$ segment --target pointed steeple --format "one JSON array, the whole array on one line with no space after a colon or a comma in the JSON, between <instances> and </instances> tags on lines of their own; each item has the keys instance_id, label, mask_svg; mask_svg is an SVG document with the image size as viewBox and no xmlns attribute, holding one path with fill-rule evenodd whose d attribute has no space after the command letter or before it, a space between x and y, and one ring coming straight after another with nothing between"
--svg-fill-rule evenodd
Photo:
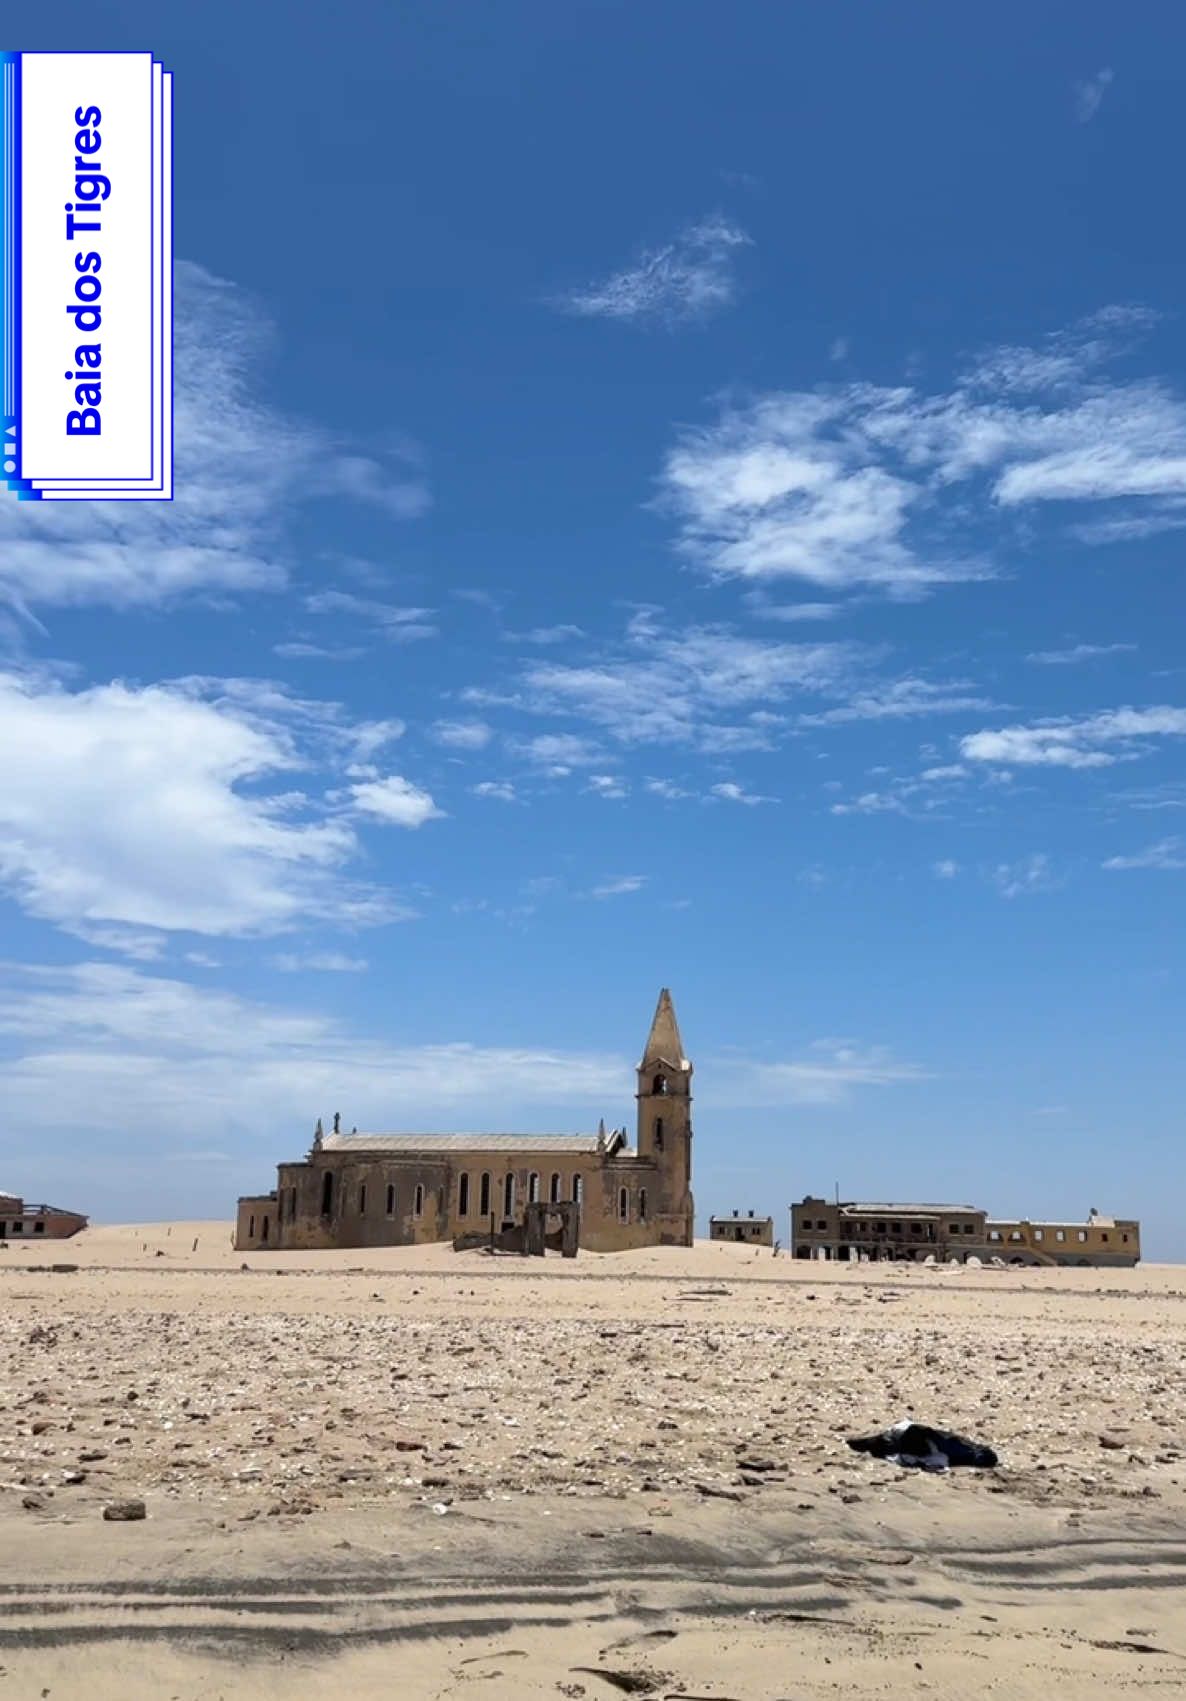
<instances>
[{"instance_id":1,"label":"pointed steeple","mask_svg":"<svg viewBox=\"0 0 1186 1701\"><path fill-rule=\"evenodd\" d=\"M661 1060L680 1069L687 1066L681 1038L669 989L662 988L642 1060L642 1067Z\"/></svg>"}]
</instances>

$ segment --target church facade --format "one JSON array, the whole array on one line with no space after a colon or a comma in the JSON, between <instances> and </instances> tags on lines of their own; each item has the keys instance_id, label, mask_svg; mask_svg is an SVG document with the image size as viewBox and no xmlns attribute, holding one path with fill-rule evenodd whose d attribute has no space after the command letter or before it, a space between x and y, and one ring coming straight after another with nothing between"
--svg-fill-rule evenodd
<instances>
[{"instance_id":1,"label":"church facade","mask_svg":"<svg viewBox=\"0 0 1186 1701\"><path fill-rule=\"evenodd\" d=\"M319 1124L306 1157L278 1164L275 1190L238 1200L235 1241L237 1250L347 1248L421 1244L521 1222L526 1204L574 1202L579 1206L581 1247L599 1252L658 1245L692 1245L693 1234L691 1090L693 1066L685 1055L670 994L662 990L637 1074L637 1134L632 1148L625 1127L589 1134L452 1133L448 1134L342 1132L338 1115L329 1133Z\"/></svg>"}]
</instances>

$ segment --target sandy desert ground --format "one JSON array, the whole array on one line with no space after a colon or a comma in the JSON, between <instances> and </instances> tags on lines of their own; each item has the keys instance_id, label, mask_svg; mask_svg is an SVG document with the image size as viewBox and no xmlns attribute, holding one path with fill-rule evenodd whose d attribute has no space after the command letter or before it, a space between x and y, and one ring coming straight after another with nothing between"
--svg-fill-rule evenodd
<instances>
[{"instance_id":1,"label":"sandy desert ground","mask_svg":"<svg viewBox=\"0 0 1186 1701\"><path fill-rule=\"evenodd\" d=\"M714 1246L544 1262L430 1248L326 1254L235 1255L227 1224L94 1227L69 1243L14 1245L0 1255L5 1376L0 1387L0 1701L201 1701L334 1696L493 1701L645 1695L725 1701L813 1701L836 1697L1107 1695L1186 1693L1186 1268L1086 1271L804 1265L749 1248ZM844 1438L910 1415L990 1442L1002 1456L998 1470L922 1477L850 1452ZM145 1501L144 1521L107 1522L103 1508L128 1497Z\"/></svg>"}]
</instances>

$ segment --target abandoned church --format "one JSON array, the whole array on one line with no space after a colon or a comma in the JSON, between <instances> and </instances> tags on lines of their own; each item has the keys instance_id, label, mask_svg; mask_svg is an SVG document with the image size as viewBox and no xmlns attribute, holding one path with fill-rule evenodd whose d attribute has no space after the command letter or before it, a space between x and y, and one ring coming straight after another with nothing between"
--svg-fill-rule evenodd
<instances>
[{"instance_id":1,"label":"abandoned church","mask_svg":"<svg viewBox=\"0 0 1186 1701\"><path fill-rule=\"evenodd\" d=\"M481 1231L504 1232L522 1224L530 1206L576 1205L580 1245L594 1251L615 1251L655 1245L691 1246L693 1237L691 1178L691 1063L685 1055L670 994L662 990L638 1071L636 1145L631 1148L625 1128L588 1134L442 1133L342 1133L338 1115L329 1133L318 1123L311 1148L305 1158L278 1164L276 1190L238 1200L235 1245L238 1250L344 1248L415 1244L455 1239Z\"/></svg>"}]
</instances>

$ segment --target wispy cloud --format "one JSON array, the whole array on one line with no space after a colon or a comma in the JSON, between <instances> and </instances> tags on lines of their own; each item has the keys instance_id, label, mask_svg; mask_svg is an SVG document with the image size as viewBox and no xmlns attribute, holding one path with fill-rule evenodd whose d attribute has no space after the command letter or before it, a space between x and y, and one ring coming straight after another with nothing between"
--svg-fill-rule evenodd
<instances>
[{"instance_id":1,"label":"wispy cloud","mask_svg":"<svg viewBox=\"0 0 1186 1701\"><path fill-rule=\"evenodd\" d=\"M739 783L730 781L713 784L710 793L711 798L719 801L735 803L751 807L758 805L777 802L775 798L755 793L747 792Z\"/></svg>"},{"instance_id":2,"label":"wispy cloud","mask_svg":"<svg viewBox=\"0 0 1186 1701\"><path fill-rule=\"evenodd\" d=\"M713 750L771 747L778 722L770 709L790 696L844 691L863 652L848 644L799 644L744 637L725 628L691 628L675 632L648 612L632 617L623 642L578 663L539 659L526 664L512 693L491 694L476 688L465 695L477 704L494 700L535 714L579 718L622 744L685 744ZM521 748L534 758L595 767L603 761L596 747L571 735L542 735Z\"/></svg>"},{"instance_id":3,"label":"wispy cloud","mask_svg":"<svg viewBox=\"0 0 1186 1701\"><path fill-rule=\"evenodd\" d=\"M945 880L951 880L957 877L960 871L960 866L958 862L952 859L940 859L932 864L932 871L936 877Z\"/></svg>"},{"instance_id":4,"label":"wispy cloud","mask_svg":"<svg viewBox=\"0 0 1186 1701\"><path fill-rule=\"evenodd\" d=\"M931 682L911 677L906 677L857 694L848 702L825 711L798 716L800 726L824 726L856 721L871 721L912 718L942 714L978 712L994 708L992 700L983 696L970 681Z\"/></svg>"},{"instance_id":5,"label":"wispy cloud","mask_svg":"<svg viewBox=\"0 0 1186 1701\"><path fill-rule=\"evenodd\" d=\"M1140 709L1128 707L1101 712L1082 719L1061 718L974 733L960 740L961 754L970 761L1006 766L1051 766L1081 769L1107 766L1143 755L1147 740L1163 737L1186 736L1186 709L1166 705Z\"/></svg>"},{"instance_id":6,"label":"wispy cloud","mask_svg":"<svg viewBox=\"0 0 1186 1701\"><path fill-rule=\"evenodd\" d=\"M493 730L487 723L477 720L443 720L435 723L431 730L434 740L448 748L464 750L482 750L489 744L493 736Z\"/></svg>"},{"instance_id":7,"label":"wispy cloud","mask_svg":"<svg viewBox=\"0 0 1186 1701\"><path fill-rule=\"evenodd\" d=\"M1167 837L1134 854L1114 856L1103 862L1103 868L1111 870L1177 870L1186 869L1186 840L1179 837Z\"/></svg>"},{"instance_id":8,"label":"wispy cloud","mask_svg":"<svg viewBox=\"0 0 1186 1701\"><path fill-rule=\"evenodd\" d=\"M518 801L517 793L513 784L505 781L482 781L471 788L474 795L481 798L496 800L510 803Z\"/></svg>"},{"instance_id":9,"label":"wispy cloud","mask_svg":"<svg viewBox=\"0 0 1186 1701\"><path fill-rule=\"evenodd\" d=\"M311 613L319 615L339 615L361 620L380 633L388 642L403 644L437 636L438 628L432 622L433 610L429 608L397 605L336 590L327 590L305 596L305 607Z\"/></svg>"},{"instance_id":10,"label":"wispy cloud","mask_svg":"<svg viewBox=\"0 0 1186 1701\"><path fill-rule=\"evenodd\" d=\"M366 958L353 957L341 952L323 951L303 953L281 953L273 958L274 966L286 973L363 973L369 968Z\"/></svg>"},{"instance_id":11,"label":"wispy cloud","mask_svg":"<svg viewBox=\"0 0 1186 1701\"><path fill-rule=\"evenodd\" d=\"M628 786L620 775L612 774L593 774L588 777L586 790L608 800L623 800L628 794Z\"/></svg>"},{"instance_id":12,"label":"wispy cloud","mask_svg":"<svg viewBox=\"0 0 1186 1701\"><path fill-rule=\"evenodd\" d=\"M1074 97L1076 117L1080 123L1090 122L1097 114L1105 94L1115 79L1111 68L1105 68L1091 76L1077 81L1074 85Z\"/></svg>"},{"instance_id":13,"label":"wispy cloud","mask_svg":"<svg viewBox=\"0 0 1186 1701\"><path fill-rule=\"evenodd\" d=\"M1029 662L1044 665L1070 665L1112 654L1133 652L1138 647L1133 643L1117 643L1103 644L1078 643L1065 649L1030 652L1026 658Z\"/></svg>"},{"instance_id":14,"label":"wispy cloud","mask_svg":"<svg viewBox=\"0 0 1186 1701\"><path fill-rule=\"evenodd\" d=\"M732 303L736 293L735 263L738 251L751 241L740 227L720 217L711 217L687 227L666 245L642 253L630 266L599 283L570 292L553 303L562 310L576 315L634 322L683 323L702 320Z\"/></svg>"},{"instance_id":15,"label":"wispy cloud","mask_svg":"<svg viewBox=\"0 0 1186 1701\"><path fill-rule=\"evenodd\" d=\"M1052 890L1058 883L1052 870L1048 856L1043 853L1034 853L1018 861L998 863L991 871L990 878L1002 896L1011 899L1021 896L1032 895Z\"/></svg>"},{"instance_id":16,"label":"wispy cloud","mask_svg":"<svg viewBox=\"0 0 1186 1701\"><path fill-rule=\"evenodd\" d=\"M421 512L429 505L423 474L404 454L364 455L318 426L265 405L254 390L253 369L272 332L260 309L236 288L193 264L179 261L174 270L176 314L174 360L175 492L173 502L0 502L0 604L14 597L19 605L163 605L185 596L280 590L288 582L293 544L291 520L311 499L344 498L406 518Z\"/></svg>"},{"instance_id":17,"label":"wispy cloud","mask_svg":"<svg viewBox=\"0 0 1186 1701\"><path fill-rule=\"evenodd\" d=\"M643 888L647 880L647 876L634 874L608 879L592 889L591 896L599 900L636 893Z\"/></svg>"},{"instance_id":18,"label":"wispy cloud","mask_svg":"<svg viewBox=\"0 0 1186 1701\"><path fill-rule=\"evenodd\" d=\"M1186 495L1186 403L1158 380L1116 382L1103 368L1148 328L1152 316L1141 308L1108 308L1031 348L997 348L980 355L945 392L854 384L769 394L724 411L714 424L684 432L667 457L660 476L660 501L677 521L677 549L713 576L760 583L792 578L831 592L861 587L900 597L919 596L946 582L992 577L996 570L982 540L1013 511L1075 503L1066 519L1084 535L1082 504L1126 503L1125 513L1104 516L1111 523L1164 518Z\"/></svg>"}]
</instances>

